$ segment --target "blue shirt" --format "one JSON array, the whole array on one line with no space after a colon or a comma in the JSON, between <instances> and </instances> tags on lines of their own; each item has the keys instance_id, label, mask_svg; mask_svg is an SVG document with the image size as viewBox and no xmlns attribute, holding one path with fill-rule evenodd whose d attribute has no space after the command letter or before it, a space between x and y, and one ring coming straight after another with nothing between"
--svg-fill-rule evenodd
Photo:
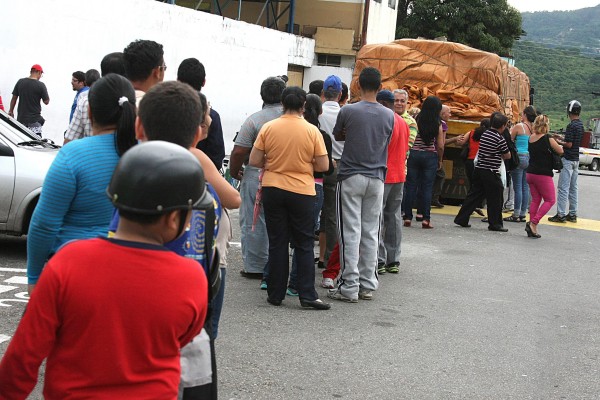
<instances>
[{"instance_id":1,"label":"blue shirt","mask_svg":"<svg viewBox=\"0 0 600 400\"><path fill-rule=\"evenodd\" d=\"M57 249L70 240L96 237L100 235L105 236L112 217L113 207L105 192L119 159L115 143L115 133L85 138L70 142L59 151L46 176L39 201L34 211L29 229L27 244L27 272L30 285L36 283L49 256L57 251Z\"/></svg>"},{"instance_id":2,"label":"blue shirt","mask_svg":"<svg viewBox=\"0 0 600 400\"><path fill-rule=\"evenodd\" d=\"M70 123L72 119L77 106L77 102L80 94L89 90L89 86L85 86L76 93L73 104L72 105L70 113L69 122Z\"/></svg>"},{"instance_id":3,"label":"blue shirt","mask_svg":"<svg viewBox=\"0 0 600 400\"><path fill-rule=\"evenodd\" d=\"M205 245L205 226L206 212L202 210L193 210L190 223L186 228L185 232L178 238L163 245L179 255L196 260L201 264L208 276L209 263L206 262ZM207 189L214 198L215 215L213 241L210 246L214 250L216 239L218 232L218 223L221 217L222 209L218 196L210 184L207 183ZM114 233L117 229L119 220L118 210L115 210L108 232Z\"/></svg>"}]
</instances>

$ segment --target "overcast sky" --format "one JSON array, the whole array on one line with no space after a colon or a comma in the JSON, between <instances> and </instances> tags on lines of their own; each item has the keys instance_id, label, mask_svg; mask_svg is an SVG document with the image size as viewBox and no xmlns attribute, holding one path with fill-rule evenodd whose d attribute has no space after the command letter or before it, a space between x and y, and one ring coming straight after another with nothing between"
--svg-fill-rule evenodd
<instances>
[{"instance_id":1,"label":"overcast sky","mask_svg":"<svg viewBox=\"0 0 600 400\"><path fill-rule=\"evenodd\" d=\"M588 7L593 7L600 4L600 0L568 0L570 1L561 0L508 0L508 3L522 12L533 11L544 11L567 10L573 10Z\"/></svg>"}]
</instances>

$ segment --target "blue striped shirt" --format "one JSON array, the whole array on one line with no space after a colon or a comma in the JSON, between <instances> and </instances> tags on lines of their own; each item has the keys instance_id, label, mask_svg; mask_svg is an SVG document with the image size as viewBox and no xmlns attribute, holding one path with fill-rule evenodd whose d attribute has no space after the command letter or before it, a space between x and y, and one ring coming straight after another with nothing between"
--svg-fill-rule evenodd
<instances>
[{"instance_id":1,"label":"blue striped shirt","mask_svg":"<svg viewBox=\"0 0 600 400\"><path fill-rule=\"evenodd\" d=\"M27 240L27 274L30 285L36 283L49 256L58 250L62 245L71 240L106 236L113 212L113 207L105 192L119 159L115 143L115 133L85 138L70 142L59 151L46 176L39 201L32 217Z\"/></svg>"}]
</instances>

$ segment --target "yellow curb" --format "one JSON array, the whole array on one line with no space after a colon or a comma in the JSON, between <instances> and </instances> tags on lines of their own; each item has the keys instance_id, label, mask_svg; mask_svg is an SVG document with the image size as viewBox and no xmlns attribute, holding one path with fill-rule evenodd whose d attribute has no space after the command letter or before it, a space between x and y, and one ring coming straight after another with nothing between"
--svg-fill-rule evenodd
<instances>
[{"instance_id":1,"label":"yellow curb","mask_svg":"<svg viewBox=\"0 0 600 400\"><path fill-rule=\"evenodd\" d=\"M549 214L540 221L540 225L546 225L567 228L577 229L600 232L600 221L596 220L580 218L578 217L577 223L565 222L567 223L556 223L548 221ZM432 208L430 213L441 215L457 215L460 208L461 207L444 205L444 208ZM470 218L483 218L476 214L473 214ZM504 224L508 227L519 224L514 223L510 224ZM510 213L506 213L505 216L511 215Z\"/></svg>"}]
</instances>

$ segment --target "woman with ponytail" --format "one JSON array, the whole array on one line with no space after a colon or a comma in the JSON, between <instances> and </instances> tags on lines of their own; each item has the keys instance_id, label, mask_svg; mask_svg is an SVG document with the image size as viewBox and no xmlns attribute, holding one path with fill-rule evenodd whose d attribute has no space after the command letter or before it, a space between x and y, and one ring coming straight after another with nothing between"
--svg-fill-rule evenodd
<instances>
[{"instance_id":1,"label":"woman with ponytail","mask_svg":"<svg viewBox=\"0 0 600 400\"><path fill-rule=\"evenodd\" d=\"M30 294L33 289L47 260L64 244L72 240L90 238L106 234L113 212L113 207L106 194L106 190L120 156L136 143L134 129L136 113L135 92L130 82L120 75L109 74L96 82L89 90L89 109L93 136L70 142L59 151L46 176L39 201L33 214L28 233L27 248L27 271Z\"/></svg>"},{"instance_id":2,"label":"woman with ponytail","mask_svg":"<svg viewBox=\"0 0 600 400\"><path fill-rule=\"evenodd\" d=\"M269 242L269 274L267 283L268 303L279 307L286 295L289 271L289 244L293 242L297 264L297 281L296 286L302 307L311 307L317 309L329 309L330 305L322 302L319 298L314 286L315 273L314 264L314 234L315 230L314 215L315 189L314 172L324 172L330 168L327 152L322 136L317 127L306 121L303 116L307 93L299 87L287 87L282 94L282 103L285 111L282 116L265 124L260 131L251 151L249 164L257 168L264 168L264 175L262 179L262 199Z\"/></svg>"}]
</instances>

